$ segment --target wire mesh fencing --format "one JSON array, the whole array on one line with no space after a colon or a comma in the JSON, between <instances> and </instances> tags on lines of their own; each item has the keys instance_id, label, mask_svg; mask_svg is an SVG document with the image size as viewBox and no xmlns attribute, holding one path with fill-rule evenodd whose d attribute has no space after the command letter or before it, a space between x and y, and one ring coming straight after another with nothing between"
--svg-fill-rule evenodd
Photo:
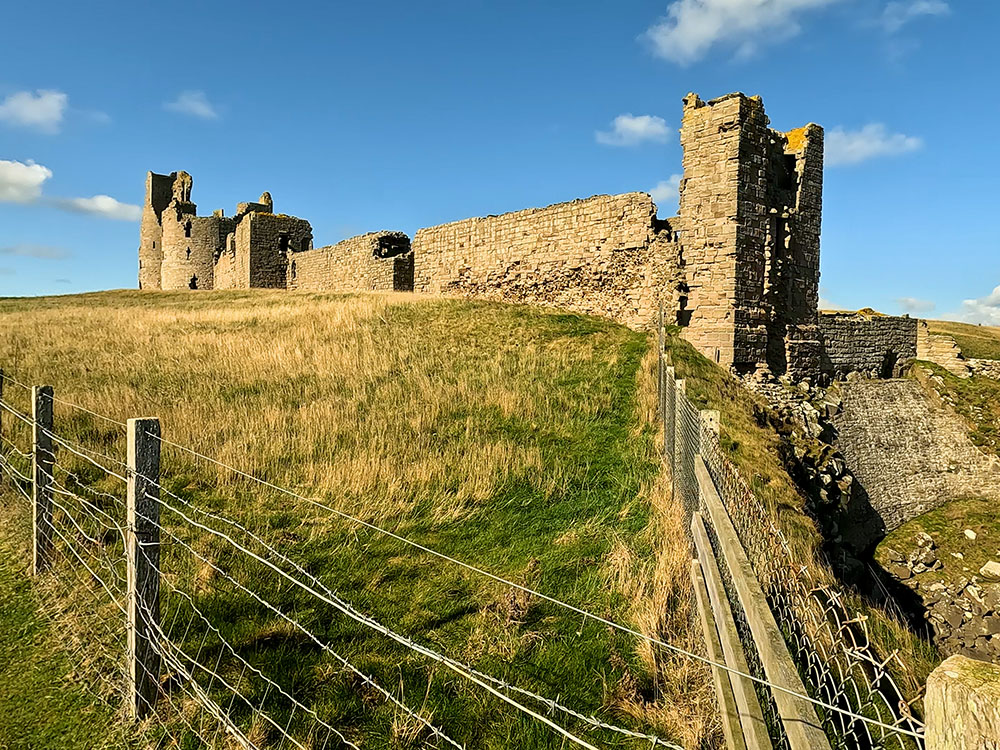
<instances>
[{"instance_id":1,"label":"wire mesh fencing","mask_svg":"<svg viewBox=\"0 0 1000 750\"><path fill-rule=\"evenodd\" d=\"M810 696L817 700L816 708L832 746L850 748L923 748L923 724L913 713L889 670L890 660L899 658L896 653L881 659L870 640L865 617L852 612L842 593L830 584L817 581L807 565L795 555L767 507L723 451L718 432L708 426L678 383L661 346L659 359L664 438L665 460L671 470L674 494L683 505L687 522L700 505L698 484L694 472L695 455L701 457L722 500ZM746 657L773 741L780 747L788 745L746 618L708 520L709 537L720 561L720 571Z\"/></svg>"}]
</instances>

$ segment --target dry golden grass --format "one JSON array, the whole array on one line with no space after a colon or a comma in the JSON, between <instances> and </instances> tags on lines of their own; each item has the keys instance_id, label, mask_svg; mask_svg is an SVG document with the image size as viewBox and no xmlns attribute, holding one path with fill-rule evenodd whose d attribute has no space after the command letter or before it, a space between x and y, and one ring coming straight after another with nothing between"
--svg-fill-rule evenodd
<instances>
[{"instance_id":1,"label":"dry golden grass","mask_svg":"<svg viewBox=\"0 0 1000 750\"><path fill-rule=\"evenodd\" d=\"M23 383L52 383L57 398L114 418L158 416L166 438L526 584L690 649L697 639L689 601L688 559L678 518L657 472L655 373L646 337L605 321L523 307L395 295L335 296L258 291L243 293L111 293L42 300L0 300L0 366ZM687 746L719 742L708 673L700 665L664 656L558 609L425 557L303 502L252 485L227 471L167 446L163 459L165 487L250 525L368 612L483 669L629 726L655 729ZM445 729L475 747L557 747L548 732L439 678L415 655L359 637L356 628L300 596L288 604L309 627L426 709ZM294 681L301 675L312 706L343 718L355 737L376 736L402 746L421 740L418 727L315 653L302 654L296 634L264 612L260 622L233 621L233 641ZM196 595L210 616L249 609L204 562L177 567L181 552L174 546L165 559L165 580ZM57 402L56 431L112 457L125 455L121 429ZM198 552L221 566L234 562L218 545L195 537ZM273 581L253 581L264 593L288 597ZM8 385L6 394L27 410L26 395ZM94 480L99 488L117 492L113 480ZM240 568L236 575L253 582L252 571Z\"/></svg>"}]
</instances>

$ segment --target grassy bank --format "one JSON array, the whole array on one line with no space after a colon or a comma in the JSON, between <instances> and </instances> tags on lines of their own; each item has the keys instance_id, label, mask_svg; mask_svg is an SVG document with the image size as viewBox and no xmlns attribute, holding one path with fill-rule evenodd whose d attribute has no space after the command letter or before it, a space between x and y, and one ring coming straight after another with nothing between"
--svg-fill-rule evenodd
<instances>
[{"instance_id":1,"label":"grassy bank","mask_svg":"<svg viewBox=\"0 0 1000 750\"><path fill-rule=\"evenodd\" d=\"M125 747L115 727L116 716L108 706L95 698L79 678L73 659L64 650L60 635L38 611L41 603L28 577L27 548L13 541L12 536L27 537L28 525L22 521L14 536L8 528L0 541L0 750L74 750L81 747L110 750Z\"/></svg>"},{"instance_id":2,"label":"grassy bank","mask_svg":"<svg viewBox=\"0 0 1000 750\"><path fill-rule=\"evenodd\" d=\"M789 475L782 457L782 439L770 423L767 405L730 375L699 354L691 345L679 338L679 329L670 329L668 340L670 358L678 378L684 378L688 397L699 407L720 410L720 444L746 480L769 509L797 558L807 565L814 580L833 584L838 589L844 588L834 577L821 552L822 539L815 523L805 514L805 498ZM890 662L889 668L899 686L910 699L920 694L930 671L940 662L934 648L913 633L899 618L848 590L845 596L853 610L866 617L868 632L877 653L887 656L898 651L904 658Z\"/></svg>"},{"instance_id":3,"label":"grassy bank","mask_svg":"<svg viewBox=\"0 0 1000 750\"><path fill-rule=\"evenodd\" d=\"M394 295L336 296L259 292L154 294L121 292L60 298L0 301L0 366L25 383L51 383L58 398L114 418L158 415L166 438L463 560L689 648L698 642L687 606L687 557L679 521L659 480L654 442L655 378L647 337L602 320L523 307ZM200 508L215 510L254 529L355 606L410 637L502 679L627 726L655 732L688 746L718 741L708 672L554 607L412 549L303 501L254 485L228 471L167 446L163 458L165 488ZM428 740L422 729L340 669L329 655L217 573L216 566L267 598L452 737L474 748L559 748L560 737L440 667L348 620L174 517L164 520L181 538L163 552L168 583L190 596L221 630L207 641L221 654L221 637L234 644L242 658L267 670L285 689L368 748L410 747ZM108 456L125 457L121 428L57 402L56 431ZM120 493L117 484L62 451L59 458L100 492ZM635 747L638 743L599 731L588 734L610 747ZM239 717L270 744L278 743L249 711ZM219 673L236 683L240 667L220 658Z\"/></svg>"},{"instance_id":4,"label":"grassy bank","mask_svg":"<svg viewBox=\"0 0 1000 750\"><path fill-rule=\"evenodd\" d=\"M1000 455L1000 381L979 375L967 378L959 378L938 365L922 361L912 374L930 392L936 394L939 399L965 419L969 429L969 436L973 443L989 454Z\"/></svg>"}]
</instances>

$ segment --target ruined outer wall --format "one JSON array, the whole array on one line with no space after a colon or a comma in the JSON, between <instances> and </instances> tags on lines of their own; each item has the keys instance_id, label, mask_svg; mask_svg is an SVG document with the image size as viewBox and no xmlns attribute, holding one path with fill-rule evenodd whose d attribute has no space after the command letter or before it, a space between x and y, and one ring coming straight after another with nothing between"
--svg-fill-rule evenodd
<instances>
[{"instance_id":1,"label":"ruined outer wall","mask_svg":"<svg viewBox=\"0 0 1000 750\"><path fill-rule=\"evenodd\" d=\"M821 369L825 373L836 378L844 377L851 372L867 373L879 377L898 377L900 366L917 356L917 320L908 317L872 316L855 313L820 313L819 318L819 328L824 347Z\"/></svg>"},{"instance_id":2,"label":"ruined outer wall","mask_svg":"<svg viewBox=\"0 0 1000 750\"><path fill-rule=\"evenodd\" d=\"M288 288L293 290L342 292L355 291L413 291L413 255L409 248L409 240L401 233L376 232L353 237L332 245L305 251L294 251L289 255ZM393 257L378 257L384 242L380 243L380 237L400 243L401 252Z\"/></svg>"},{"instance_id":3,"label":"ruined outer wall","mask_svg":"<svg viewBox=\"0 0 1000 750\"><path fill-rule=\"evenodd\" d=\"M658 225L651 197L643 193L603 196L484 218L475 218L419 230L413 240L415 292L453 294L512 302L548 305L583 313L607 316L632 327L647 327L656 317L660 296L666 292L667 280L675 269L676 247L669 228Z\"/></svg>"}]
</instances>

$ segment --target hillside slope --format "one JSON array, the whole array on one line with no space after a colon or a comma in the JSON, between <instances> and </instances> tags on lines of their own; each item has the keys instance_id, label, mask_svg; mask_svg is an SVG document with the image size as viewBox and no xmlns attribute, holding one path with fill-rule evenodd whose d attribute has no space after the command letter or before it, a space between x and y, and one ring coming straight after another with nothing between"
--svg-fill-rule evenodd
<instances>
[{"instance_id":1,"label":"hillside slope","mask_svg":"<svg viewBox=\"0 0 1000 750\"><path fill-rule=\"evenodd\" d=\"M687 647L694 647L683 535L659 484L653 422L657 397L648 337L603 320L524 307L393 295L340 296L256 291L188 294L117 292L72 297L0 301L0 366L23 383L52 383L57 397L55 430L108 457L125 457L121 428L68 403L114 419L158 415L165 438L449 555ZM268 489L183 451L164 446L164 488L186 502L218 512L260 532L357 607L409 636L512 683L629 727L655 732L688 746L719 741L708 673L697 665L657 653L553 606L408 548L304 501ZM414 747L428 739L421 728L351 680L289 626L173 545L164 553L169 582L191 595L247 660L273 669L285 688L369 747ZM282 582L238 566L235 576L281 606L448 734L471 748L560 748L560 737L417 655L342 619ZM100 492L117 493L113 480L88 474L63 451L59 458ZM194 534L187 543L220 564L227 559L214 541ZM607 747L635 747L635 741L570 724ZM27 396L8 386L3 395L27 412ZM23 512L10 500L5 512Z\"/></svg>"}]
</instances>

